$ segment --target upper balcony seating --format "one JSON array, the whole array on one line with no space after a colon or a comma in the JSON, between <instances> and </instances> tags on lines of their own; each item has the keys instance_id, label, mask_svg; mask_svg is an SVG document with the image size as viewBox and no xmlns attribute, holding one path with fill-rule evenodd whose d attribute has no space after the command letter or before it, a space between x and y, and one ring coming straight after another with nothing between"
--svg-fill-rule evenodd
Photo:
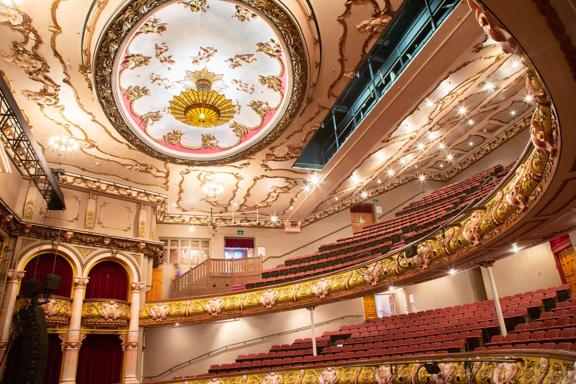
<instances>
[{"instance_id":1,"label":"upper balcony seating","mask_svg":"<svg viewBox=\"0 0 576 384\"><path fill-rule=\"evenodd\" d=\"M433 231L450 220L459 212L472 203L478 201L489 193L511 169L513 164L505 167L498 165L457 183L439 189L417 201L411 203L398 212L394 218L368 226L353 236L341 239L333 243L322 245L316 253L286 259L284 264L263 272L261 279L247 283L246 288L256 288L268 285L282 283L332 272L358 264L401 247L414 241Z\"/></svg>"},{"instance_id":2,"label":"upper balcony seating","mask_svg":"<svg viewBox=\"0 0 576 384\"><path fill-rule=\"evenodd\" d=\"M297 339L291 344L271 346L269 352L237 356L235 363L211 365L208 374L217 374L299 367L303 365L315 365L354 362L373 359L383 360L422 354L490 350L500 348L538 348L576 350L576 300L561 301L570 297L570 286L564 286L540 290L501 298L501 304L507 325L516 324L516 330L506 338L500 337L494 304L491 300L403 315L397 315L363 323L341 326L338 330L324 332L322 336L316 338L318 355L312 356L312 339ZM532 313L542 314L547 320L532 321ZM491 337L493 342L483 347ZM546 308L555 308L547 313Z\"/></svg>"}]
</instances>

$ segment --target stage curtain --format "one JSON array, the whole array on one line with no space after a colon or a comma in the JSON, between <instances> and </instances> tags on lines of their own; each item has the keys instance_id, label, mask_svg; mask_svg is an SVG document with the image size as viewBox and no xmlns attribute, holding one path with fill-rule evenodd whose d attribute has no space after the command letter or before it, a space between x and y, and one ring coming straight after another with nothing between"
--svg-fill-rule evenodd
<instances>
[{"instance_id":1,"label":"stage curtain","mask_svg":"<svg viewBox=\"0 0 576 384\"><path fill-rule=\"evenodd\" d=\"M254 249L254 239L250 238L225 238L225 248L237 248Z\"/></svg>"},{"instance_id":2,"label":"stage curtain","mask_svg":"<svg viewBox=\"0 0 576 384\"><path fill-rule=\"evenodd\" d=\"M61 341L57 334L49 334L49 339L48 360L46 370L44 377L43 384L58 384L59 382L62 362L62 358Z\"/></svg>"},{"instance_id":3,"label":"stage curtain","mask_svg":"<svg viewBox=\"0 0 576 384\"><path fill-rule=\"evenodd\" d=\"M82 343L79 355L76 384L113 384L120 383L121 377L123 354L120 340L118 335L97 335L91 334L86 337Z\"/></svg>"},{"instance_id":4,"label":"stage curtain","mask_svg":"<svg viewBox=\"0 0 576 384\"><path fill-rule=\"evenodd\" d=\"M90 279L86 287L85 299L97 298L106 299L127 300L128 290L128 277L125 269L118 263L111 261L105 261L95 265L89 273Z\"/></svg>"},{"instance_id":5,"label":"stage curtain","mask_svg":"<svg viewBox=\"0 0 576 384\"><path fill-rule=\"evenodd\" d=\"M44 288L44 279L47 274L53 273L61 277L60 285L58 289L52 292L53 295L68 297L71 297L73 274L72 268L69 262L61 256L57 255L56 260L53 253L39 255L29 261L25 268L25 274L23 281L34 279L34 278L40 280L42 291ZM22 290L23 283L21 287Z\"/></svg>"}]
</instances>

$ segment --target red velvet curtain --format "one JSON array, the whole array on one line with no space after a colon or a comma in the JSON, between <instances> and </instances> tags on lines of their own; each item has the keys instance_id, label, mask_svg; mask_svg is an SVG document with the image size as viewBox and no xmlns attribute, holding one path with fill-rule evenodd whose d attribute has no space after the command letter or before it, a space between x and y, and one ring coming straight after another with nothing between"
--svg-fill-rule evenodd
<instances>
[{"instance_id":1,"label":"red velvet curtain","mask_svg":"<svg viewBox=\"0 0 576 384\"><path fill-rule=\"evenodd\" d=\"M128 290L128 277L125 269L119 264L113 261L105 261L95 265L91 270L89 274L90 279L86 287L85 299L93 298L127 300Z\"/></svg>"},{"instance_id":2,"label":"red velvet curtain","mask_svg":"<svg viewBox=\"0 0 576 384\"><path fill-rule=\"evenodd\" d=\"M254 239L250 238L225 238L225 248L241 248L254 249Z\"/></svg>"},{"instance_id":3,"label":"red velvet curtain","mask_svg":"<svg viewBox=\"0 0 576 384\"><path fill-rule=\"evenodd\" d=\"M120 383L121 377L123 354L120 340L118 335L97 335L91 334L86 337L82 343L79 355L76 382L78 384L113 384Z\"/></svg>"},{"instance_id":4,"label":"red velvet curtain","mask_svg":"<svg viewBox=\"0 0 576 384\"><path fill-rule=\"evenodd\" d=\"M60 287L52 293L60 296L70 297L71 295L73 272L72 268L69 262L61 256L56 255L56 259L53 253L49 254L43 254L36 257L29 261L25 268L25 274L23 281L34 279L40 280L42 291L44 288L44 279L46 275L52 273L61 276Z\"/></svg>"},{"instance_id":5,"label":"red velvet curtain","mask_svg":"<svg viewBox=\"0 0 576 384\"><path fill-rule=\"evenodd\" d=\"M43 384L58 384L59 382L61 368L62 362L62 358L61 341L57 334L49 334L48 337L49 337L48 360L46 370L44 377Z\"/></svg>"}]
</instances>

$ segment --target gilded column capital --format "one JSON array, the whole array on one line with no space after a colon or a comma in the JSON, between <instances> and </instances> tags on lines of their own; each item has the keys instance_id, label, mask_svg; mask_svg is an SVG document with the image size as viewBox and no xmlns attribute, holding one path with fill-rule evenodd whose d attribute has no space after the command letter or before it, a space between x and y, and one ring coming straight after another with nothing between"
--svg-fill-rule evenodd
<instances>
[{"instance_id":1,"label":"gilded column capital","mask_svg":"<svg viewBox=\"0 0 576 384\"><path fill-rule=\"evenodd\" d=\"M495 261L493 260L489 260L487 261L483 261L479 263L480 266L484 268L493 267Z\"/></svg>"},{"instance_id":2,"label":"gilded column capital","mask_svg":"<svg viewBox=\"0 0 576 384\"><path fill-rule=\"evenodd\" d=\"M25 271L8 270L7 272L8 282L11 284L16 284L20 283L20 282L25 275Z\"/></svg>"},{"instance_id":3,"label":"gilded column capital","mask_svg":"<svg viewBox=\"0 0 576 384\"><path fill-rule=\"evenodd\" d=\"M74 277L74 288L84 288L89 281L90 278L89 277L85 277L77 276L79 277Z\"/></svg>"},{"instance_id":4,"label":"gilded column capital","mask_svg":"<svg viewBox=\"0 0 576 384\"><path fill-rule=\"evenodd\" d=\"M146 286L145 283L141 282L132 282L131 285L132 292L138 292Z\"/></svg>"}]
</instances>

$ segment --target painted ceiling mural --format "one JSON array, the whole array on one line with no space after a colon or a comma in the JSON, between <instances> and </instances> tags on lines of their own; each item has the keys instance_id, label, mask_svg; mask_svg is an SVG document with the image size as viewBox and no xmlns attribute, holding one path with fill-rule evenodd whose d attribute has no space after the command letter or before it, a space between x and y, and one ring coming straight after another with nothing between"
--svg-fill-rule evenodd
<instances>
[{"instance_id":1,"label":"painted ceiling mural","mask_svg":"<svg viewBox=\"0 0 576 384\"><path fill-rule=\"evenodd\" d=\"M23 0L12 5L0 4L0 70L7 75L17 100L51 166L64 168L67 172L138 188L166 197L158 218L162 222L207 223L211 210L223 222L230 222L224 212L234 212L236 222L251 226L254 213L266 218L278 215L279 222L260 221L260 225L279 226L290 217L291 208L310 197L306 188L311 173L291 166L357 68L402 2L385 0L323 1L286 0L279 2L208 0L164 1L160 0L42 1ZM478 40L451 65L430 95L435 105L406 112L426 121L407 133L401 121L383 141L359 152L363 158L356 172L363 176L360 183L336 185L313 204L315 208L300 219L305 225L346 207L346 203L365 190L376 194L424 174L443 181L519 132L531 106L522 101L521 80L523 71L493 44L482 44L482 32L478 27ZM117 33L108 56L97 49L108 28L127 4L148 10ZM79 141L79 151L64 154L48 145L54 135L64 135ZM113 105L102 107L99 87L106 83ZM103 81L95 66L106 58L111 77ZM271 16L283 9L291 10L285 24L271 22ZM494 92L488 93L482 89L484 82L493 78ZM456 113L464 100L469 113L461 116ZM271 9L257 8L258 4L271 4ZM446 161L447 152L454 155L454 161ZM112 118L112 107L117 109L117 118ZM389 169L394 169L394 177L387 176ZM293 55L298 46L302 55Z\"/></svg>"}]
</instances>

